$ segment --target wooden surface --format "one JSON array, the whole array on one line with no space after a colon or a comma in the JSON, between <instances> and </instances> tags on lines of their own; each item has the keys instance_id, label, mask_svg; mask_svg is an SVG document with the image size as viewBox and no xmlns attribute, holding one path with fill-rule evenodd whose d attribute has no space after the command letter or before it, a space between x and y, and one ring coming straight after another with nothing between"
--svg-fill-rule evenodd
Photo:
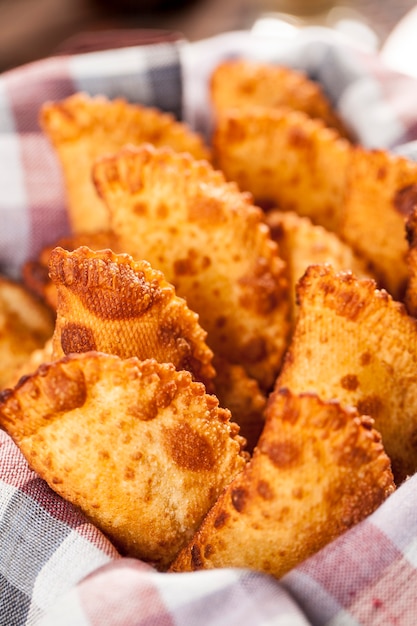
<instances>
[{"instance_id":1,"label":"wooden surface","mask_svg":"<svg viewBox=\"0 0 417 626\"><path fill-rule=\"evenodd\" d=\"M314 0L290 0L190 0L181 8L172 0L168 10L160 11L151 8L156 2L137 2L136 8L125 12L120 2L93 0L0 0L0 71L52 54L68 41L91 32L95 33L117 28L156 28L180 31L189 40L201 39L223 31L251 27L256 19L263 13L286 11L292 6L300 12L300 5L309 6ZM353 9L374 29L382 43L396 23L417 3L413 0L344 0L343 6ZM314 15L303 15L308 20L315 19ZM129 0L131 7L135 6L135 0ZM116 9L108 8L112 3ZM139 8L145 4L147 9Z\"/></svg>"}]
</instances>

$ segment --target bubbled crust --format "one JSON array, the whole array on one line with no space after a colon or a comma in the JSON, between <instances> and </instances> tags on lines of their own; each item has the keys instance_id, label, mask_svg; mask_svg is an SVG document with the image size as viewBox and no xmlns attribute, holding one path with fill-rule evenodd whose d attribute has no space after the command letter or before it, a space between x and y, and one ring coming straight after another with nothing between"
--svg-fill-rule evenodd
<instances>
[{"instance_id":1,"label":"bubbled crust","mask_svg":"<svg viewBox=\"0 0 417 626\"><path fill-rule=\"evenodd\" d=\"M350 272L336 272L329 266L311 266L301 280L298 289L299 314L297 323L277 385L289 387L294 392L314 391L323 399L337 399L343 403L357 407L359 412L374 417L376 428L381 434L384 446L391 459L394 474L397 484L417 470L417 384L416 380L417 356L417 320L408 316L403 305L393 300L386 291L376 289L375 281L355 278Z\"/></svg>"},{"instance_id":2,"label":"bubbled crust","mask_svg":"<svg viewBox=\"0 0 417 626\"><path fill-rule=\"evenodd\" d=\"M299 280L310 265L324 264L329 263L336 271L350 270L359 278L374 278L370 269L362 258L355 254L352 248L344 242L335 234L318 225L313 224L310 219L289 211L272 210L267 214L265 219L271 231L271 236L278 244L282 255L288 266L288 270L293 313L292 317L294 321L297 315L296 296L296 287Z\"/></svg>"},{"instance_id":3,"label":"bubbled crust","mask_svg":"<svg viewBox=\"0 0 417 626\"><path fill-rule=\"evenodd\" d=\"M384 287L396 300L402 300L408 276L407 261L406 221L417 201L417 163L400 155L381 150L366 150L358 146L353 150L349 172L345 207L340 227L340 236L371 264L380 286Z\"/></svg>"},{"instance_id":4,"label":"bubbled crust","mask_svg":"<svg viewBox=\"0 0 417 626\"><path fill-rule=\"evenodd\" d=\"M42 106L40 114L40 125L52 144L60 161L66 185L69 208L69 217L72 228L76 233L100 230L108 226L108 215L104 205L97 196L91 180L91 168L94 160L100 155L114 152L127 144L139 145L148 142L159 146L168 144L175 150L186 151L198 158L210 158L210 153L199 135L182 123L175 120L171 114L162 112L154 108L131 104L122 98L111 100L101 95L92 97L84 93L77 93L61 101L47 102Z\"/></svg>"},{"instance_id":5,"label":"bubbled crust","mask_svg":"<svg viewBox=\"0 0 417 626\"><path fill-rule=\"evenodd\" d=\"M384 451L379 434L373 429L372 420L334 402L324 402L312 394L294 395L286 389L278 389L270 396L266 425L252 459L243 472L233 480L211 510L193 540L182 551L172 566L172 571L187 571L205 568L230 567L247 567L280 577L375 510L394 489L389 459Z\"/></svg>"},{"instance_id":6,"label":"bubbled crust","mask_svg":"<svg viewBox=\"0 0 417 626\"><path fill-rule=\"evenodd\" d=\"M77 506L112 540L122 553L152 562L160 569L165 569L199 525L202 519L221 491L245 465L236 425L229 421L230 411L219 408L216 397L206 394L203 384L193 382L188 372L176 372L171 364L158 364L155 360L139 361L135 358L122 360L115 356L92 352L64 357L60 360L40 367L36 373L21 380L19 385L0 394L0 424L12 437L32 467L57 493Z\"/></svg>"},{"instance_id":7,"label":"bubbled crust","mask_svg":"<svg viewBox=\"0 0 417 626\"><path fill-rule=\"evenodd\" d=\"M0 276L0 389L9 386L19 370L30 357L32 351L42 348L46 341L51 338L54 330L54 317L51 310L29 292L22 284Z\"/></svg>"},{"instance_id":8,"label":"bubbled crust","mask_svg":"<svg viewBox=\"0 0 417 626\"><path fill-rule=\"evenodd\" d=\"M221 115L225 110L233 108L252 108L256 106L261 106L271 108L286 108L303 112L311 118L321 119L327 126L335 128L341 135L346 137L350 134L338 116L318 83L310 79L303 73L288 67L251 61L244 59L234 59L222 62L215 69L210 80L210 90L211 98L217 114Z\"/></svg>"},{"instance_id":9,"label":"bubbled crust","mask_svg":"<svg viewBox=\"0 0 417 626\"><path fill-rule=\"evenodd\" d=\"M50 276L58 291L57 317L53 341L53 355L57 357L74 352L100 351L126 358L136 355L139 359L154 358L160 362L173 363L177 369L190 371L195 379L205 383L210 390L214 371L211 363L213 354L205 342L206 334L199 324L197 315L188 308L186 302L175 294L173 286L168 283L160 272L155 270L145 261L136 262L126 254L116 254L109 250L94 251L83 246L70 252L58 247L53 250L50 256Z\"/></svg>"},{"instance_id":10,"label":"bubbled crust","mask_svg":"<svg viewBox=\"0 0 417 626\"><path fill-rule=\"evenodd\" d=\"M59 102L45 102L42 106L40 114L41 125L55 143L74 141L84 135L92 133L101 138L112 136L109 142L114 142L120 147L129 142L133 144L147 142L157 145L170 145L181 152L187 151L199 158L209 158L210 152L203 142L201 136L192 131L186 124L176 121L173 115L159 110L155 108L129 103L123 98L110 99L102 95L90 96L86 93L78 92Z\"/></svg>"},{"instance_id":11,"label":"bubbled crust","mask_svg":"<svg viewBox=\"0 0 417 626\"><path fill-rule=\"evenodd\" d=\"M262 393L256 381L248 376L242 366L231 364L225 360L215 356L213 361L217 375L214 380L215 394L219 400L220 406L226 407L231 411L234 421L240 426L240 433L245 439L247 443L246 449L251 453L256 445L263 428L265 420L264 414L266 403L266 394Z\"/></svg>"},{"instance_id":12,"label":"bubbled crust","mask_svg":"<svg viewBox=\"0 0 417 626\"><path fill-rule=\"evenodd\" d=\"M55 312L57 307L57 291L56 287L52 282L49 273L49 260L52 250L56 247L61 247L66 250L71 251L80 247L85 246L93 250L111 249L114 253L124 252L118 249L117 244L111 232L107 231L101 231L99 232L90 232L67 236L60 238L52 244L45 247L41 250L37 258L26 261L22 268L22 279L29 290L46 302Z\"/></svg>"},{"instance_id":13,"label":"bubbled crust","mask_svg":"<svg viewBox=\"0 0 417 626\"><path fill-rule=\"evenodd\" d=\"M300 111L285 111L262 108L227 110L218 120L213 137L213 154L216 165L224 172L227 179L236 181L241 190L251 192L256 203L267 210L274 208L293 211L310 218L315 224L319 224L332 231L338 232L343 212L348 172L352 151L352 145L331 129L324 126L320 120L310 118Z\"/></svg>"},{"instance_id":14,"label":"bubbled crust","mask_svg":"<svg viewBox=\"0 0 417 626\"><path fill-rule=\"evenodd\" d=\"M241 366L266 389L273 383L281 363L289 329L287 288L285 266L262 218L262 212L252 204L249 196L240 192L234 183L227 183L222 173L214 170L206 161L198 161L188 155L144 145L139 148L126 148L115 155L100 159L94 167L93 176L99 193L109 207L111 218L111 227L123 249L135 258L146 258L152 266L162 271L168 281L175 285L178 294L185 297L190 308L198 313L201 325L208 333L208 343L215 353Z\"/></svg>"}]
</instances>

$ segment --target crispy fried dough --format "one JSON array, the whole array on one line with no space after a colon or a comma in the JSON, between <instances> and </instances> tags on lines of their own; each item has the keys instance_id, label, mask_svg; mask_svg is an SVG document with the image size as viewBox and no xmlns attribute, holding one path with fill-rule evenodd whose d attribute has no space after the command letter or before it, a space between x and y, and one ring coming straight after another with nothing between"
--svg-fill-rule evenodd
<instances>
[{"instance_id":1,"label":"crispy fried dough","mask_svg":"<svg viewBox=\"0 0 417 626\"><path fill-rule=\"evenodd\" d=\"M86 246L93 250L110 249L114 252L118 253L124 251L118 249L116 240L110 231L97 231L99 232L81 233L61 238L53 244L44 248L40 253L38 259L26 261L22 268L22 279L27 288L43 300L55 311L57 307L57 291L56 287L52 282L49 275L49 261L52 250L57 247L70 251L82 246Z\"/></svg>"},{"instance_id":2,"label":"crispy fried dough","mask_svg":"<svg viewBox=\"0 0 417 626\"><path fill-rule=\"evenodd\" d=\"M262 571L280 578L295 566L374 511L394 489L390 463L370 418L360 416L353 408L344 408L335 402L324 402L312 394L295 395L285 389L278 389L271 396L268 405L266 425L254 455L244 470L229 485L206 517L201 528L187 547L183 549L171 567L172 571L186 571L206 568L229 567L247 567Z\"/></svg>"},{"instance_id":3,"label":"crispy fried dough","mask_svg":"<svg viewBox=\"0 0 417 626\"><path fill-rule=\"evenodd\" d=\"M309 79L303 72L287 67L242 59L234 59L222 62L215 69L210 80L210 89L211 99L216 113L221 115L225 110L232 108L252 108L256 106L263 106L273 108L279 108L283 107L304 112L310 117L320 119L328 126L335 128L341 135L349 137L350 133L334 110L319 84Z\"/></svg>"},{"instance_id":4,"label":"crispy fried dough","mask_svg":"<svg viewBox=\"0 0 417 626\"><path fill-rule=\"evenodd\" d=\"M237 181L241 189L251 192L257 203L265 208L275 207L284 210L291 210L336 233L368 263L380 286L387 289L395 299L403 299L407 276L405 222L412 207L417 203L417 163L382 150L368 150L352 146L346 141L336 137L330 130L296 112L278 112L252 109L248 111L232 111L221 116L218 122L213 141L215 162L224 172L228 179Z\"/></svg>"},{"instance_id":5,"label":"crispy fried dough","mask_svg":"<svg viewBox=\"0 0 417 626\"><path fill-rule=\"evenodd\" d=\"M0 393L0 425L11 435L31 466L57 493L77 506L106 534L124 554L153 562L160 569L165 569L199 525L204 515L222 490L245 465L236 426L229 421L230 413L218 407L217 398L206 394L203 384L193 382L189 372L177 372L172 365L135 359L122 360L115 356L98 353L85 353L69 356L44 366L13 389Z\"/></svg>"},{"instance_id":6,"label":"crispy fried dough","mask_svg":"<svg viewBox=\"0 0 417 626\"><path fill-rule=\"evenodd\" d=\"M14 371L10 373L7 383L7 387L13 387L19 382L21 378L35 372L39 366L50 362L53 360L52 353L53 355L52 344L52 335L46 342L43 347L38 348L32 351L24 362L17 367Z\"/></svg>"},{"instance_id":7,"label":"crispy fried dough","mask_svg":"<svg viewBox=\"0 0 417 626\"><path fill-rule=\"evenodd\" d=\"M408 277L404 302L410 315L417 318L417 205L412 210L406 222L406 233L408 245L408 249L406 257L408 272Z\"/></svg>"},{"instance_id":8,"label":"crispy fried dough","mask_svg":"<svg viewBox=\"0 0 417 626\"><path fill-rule=\"evenodd\" d=\"M329 266L311 266L298 285L299 314L292 340L277 385L287 387L297 393L312 391L325 400L336 399L345 404L356 406L361 414L367 414L375 418L375 427L381 433L384 446L391 460L397 484L417 470L417 321L408 316L403 305L394 301L386 291L376 289L374 280L358 280L350 273L337 273Z\"/></svg>"},{"instance_id":9,"label":"crispy fried dough","mask_svg":"<svg viewBox=\"0 0 417 626\"><path fill-rule=\"evenodd\" d=\"M0 389L8 386L15 373L27 360L33 351L43 346L47 339L51 338L54 330L54 316L51 310L38 300L21 284L10 280L4 277L0 277Z\"/></svg>"},{"instance_id":10,"label":"crispy fried dough","mask_svg":"<svg viewBox=\"0 0 417 626\"><path fill-rule=\"evenodd\" d=\"M61 165L66 186L70 223L75 233L107 229L108 223L108 216L105 206L97 195L91 180L91 167L94 160L100 155L114 152L126 144L139 144L147 142L160 146L168 145L176 150L189 152L199 158L210 158L210 152L204 145L200 136L193 132L185 125L175 120L171 114L163 113L156 109L128 103L122 98L110 100L102 96L91 97L83 93L77 93L62 101L44 103L40 113L40 124L53 146Z\"/></svg>"},{"instance_id":11,"label":"crispy fried dough","mask_svg":"<svg viewBox=\"0 0 417 626\"><path fill-rule=\"evenodd\" d=\"M226 359L214 356L213 362L216 372L214 381L215 395L219 400L220 406L228 408L231 412L233 421L239 425L241 435L247 440L246 450L251 453L257 443L265 422L264 413L266 405L266 396L261 390L256 380L249 377L241 366L229 363Z\"/></svg>"},{"instance_id":12,"label":"crispy fried dough","mask_svg":"<svg viewBox=\"0 0 417 626\"><path fill-rule=\"evenodd\" d=\"M241 189L252 193L256 203L265 209L278 208L282 210L291 210L311 218L314 223L322 225L337 233L344 204L347 174L351 152L350 144L320 122L309 118L305 114L295 111L285 112L263 109L239 110L228 111L218 119L213 138L213 153L216 164L225 174L227 179L236 181Z\"/></svg>"},{"instance_id":13,"label":"crispy fried dough","mask_svg":"<svg viewBox=\"0 0 417 626\"><path fill-rule=\"evenodd\" d=\"M95 165L93 175L98 191L109 207L111 218L111 227L121 247L135 258L145 258L171 282L180 296L185 297L190 308L198 313L201 325L208 333L207 342L216 354L240 365L266 389L273 384L286 347L288 328L287 284L284 271L285 267L262 219L262 211L252 205L248 195L240 193L235 184L226 182L222 173L214 170L207 162L194 160L190 155L144 145L139 148L126 148L115 155L100 159Z\"/></svg>"},{"instance_id":14,"label":"crispy fried dough","mask_svg":"<svg viewBox=\"0 0 417 626\"><path fill-rule=\"evenodd\" d=\"M384 287L397 299L403 299L407 275L407 264L406 260L407 248L405 223L411 210L417 203L417 163L381 150L367 151L357 147L352 152L346 198L346 206L340 228L340 236L365 258L370 261L380 286Z\"/></svg>"},{"instance_id":15,"label":"crispy fried dough","mask_svg":"<svg viewBox=\"0 0 417 626\"><path fill-rule=\"evenodd\" d=\"M265 220L270 229L272 238L278 243L280 253L287 264L293 313L293 320L295 320L297 308L296 303L296 285L309 265L329 263L337 271L350 270L359 278L374 278L365 261L356 254L350 246L345 243L334 233L327 231L324 227L313 224L309 218L300 216L292 212L273 210L266 214Z\"/></svg>"},{"instance_id":16,"label":"crispy fried dough","mask_svg":"<svg viewBox=\"0 0 417 626\"><path fill-rule=\"evenodd\" d=\"M172 363L177 369L190 371L195 379L202 382L211 390L211 381L215 373L212 364L213 354L205 342L206 333L198 323L198 316L188 308L186 302L176 295L174 287L166 281L162 273L153 269L146 261L135 261L127 254L116 255L111 250L93 251L86 247L81 247L71 252L55 247L50 256L50 276L58 291L57 319L53 339L53 353L55 358L74 352L100 351L126 358L136 355L139 359L154 358L160 362Z\"/></svg>"}]
</instances>

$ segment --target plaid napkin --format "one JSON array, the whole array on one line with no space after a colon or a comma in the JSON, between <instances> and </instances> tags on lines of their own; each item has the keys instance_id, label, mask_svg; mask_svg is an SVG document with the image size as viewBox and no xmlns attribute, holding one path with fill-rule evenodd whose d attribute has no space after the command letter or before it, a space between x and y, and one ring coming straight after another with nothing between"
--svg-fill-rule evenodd
<instances>
[{"instance_id":1,"label":"plaid napkin","mask_svg":"<svg viewBox=\"0 0 417 626\"><path fill-rule=\"evenodd\" d=\"M409 479L374 514L278 581L254 571L231 569L182 574L161 574L137 560L122 558L108 540L75 509L56 495L29 467L8 436L0 432L0 625L146 625L257 625L261 626L342 625L414 625L417 613L417 476ZM166 42L52 57L8 72L0 76L0 270L18 277L22 262L68 231L62 181L56 160L37 123L38 109L45 100L62 98L78 90L118 96L173 112L209 138L212 124L208 96L208 78L214 66L223 58L239 56L282 63L307 71L310 76L320 81L338 109L364 146L390 148L413 154L417 132L417 81L386 70L375 56L325 30L313 28L302 31L290 41L256 36L248 32L227 33L198 43Z\"/></svg>"}]
</instances>

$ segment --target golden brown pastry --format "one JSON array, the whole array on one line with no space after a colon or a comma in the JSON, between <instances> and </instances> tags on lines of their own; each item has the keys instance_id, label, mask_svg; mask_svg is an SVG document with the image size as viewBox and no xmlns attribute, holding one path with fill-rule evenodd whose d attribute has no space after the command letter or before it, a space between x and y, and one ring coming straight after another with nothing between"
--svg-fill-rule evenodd
<instances>
[{"instance_id":1,"label":"golden brown pastry","mask_svg":"<svg viewBox=\"0 0 417 626\"><path fill-rule=\"evenodd\" d=\"M93 172L94 180L100 195L108 205L111 217L111 228L118 240L118 245L135 258L145 258L174 285L178 294L186 299L189 307L198 313L201 326L207 331L207 343L217 355L243 367L265 390L272 385L278 372L287 343L288 327L288 287L285 275L285 266L263 220L262 211L253 205L247 194L242 194L234 183L227 183L222 173L213 169L207 162L194 160L190 155L177 153L171 150L144 145L139 148L125 148L116 154L96 161Z\"/></svg>"},{"instance_id":2,"label":"golden brown pastry","mask_svg":"<svg viewBox=\"0 0 417 626\"><path fill-rule=\"evenodd\" d=\"M186 125L175 120L171 114L164 113L156 109L135 104L130 104L121 98L112 100L102 96L91 97L84 93L77 93L60 102L45 102L40 113L40 123L46 135L50 140L61 165L66 186L70 224L75 233L108 229L108 214L105 206L97 195L91 180L91 168L95 159L101 155L116 151L126 144L140 145L145 141L159 146L168 145L176 150L189 152L199 158L210 158L210 152L199 135L191 131Z\"/></svg>"},{"instance_id":3,"label":"golden brown pastry","mask_svg":"<svg viewBox=\"0 0 417 626\"><path fill-rule=\"evenodd\" d=\"M368 151L357 146L353 151L349 171L345 210L340 226L340 236L370 263L377 278L379 285L387 289L395 299L399 300L403 298L408 275L406 256L408 250L405 225L412 209L417 203L417 163L382 150Z\"/></svg>"},{"instance_id":4,"label":"golden brown pastry","mask_svg":"<svg viewBox=\"0 0 417 626\"><path fill-rule=\"evenodd\" d=\"M241 366L233 364L222 358L214 356L213 362L216 372L214 381L215 395L219 400L220 406L228 408L231 412L233 421L239 425L241 435L247 440L246 450L251 453L256 445L265 423L264 413L266 405L266 394L262 392L256 380L249 377Z\"/></svg>"},{"instance_id":5,"label":"golden brown pastry","mask_svg":"<svg viewBox=\"0 0 417 626\"><path fill-rule=\"evenodd\" d=\"M394 301L386 291L376 289L375 281L355 278L350 272L337 273L329 266L311 266L301 280L298 289L299 316L292 339L277 385L287 387L295 393L315 392L324 400L336 399L344 404L357 407L359 413L369 415L375 419L375 428L381 433L384 446L392 462L394 476L397 484L417 470L417 380L415 374L417 367L417 321L407 315L404 305Z\"/></svg>"},{"instance_id":6,"label":"golden brown pastry","mask_svg":"<svg viewBox=\"0 0 417 626\"><path fill-rule=\"evenodd\" d=\"M57 247L70 251L82 246L86 246L93 250L99 250L109 248L115 252L124 252L117 248L117 243L114 238L113 234L109 231L98 231L70 235L59 239L53 244L45 247L39 254L38 258L26 261L22 268L22 278L25 285L40 298L44 300L55 311L57 307L57 290L49 275L49 265L50 255L53 249Z\"/></svg>"},{"instance_id":7,"label":"golden brown pastry","mask_svg":"<svg viewBox=\"0 0 417 626\"><path fill-rule=\"evenodd\" d=\"M231 108L245 108L250 109L256 106L262 106L270 108L286 108L304 112L309 117L320 119L328 126L335 128L341 135L349 137L350 133L335 111L329 100L318 83L308 78L303 72L287 67L242 59L232 59L220 63L213 72L210 83L210 93L213 106L218 116Z\"/></svg>"},{"instance_id":8,"label":"golden brown pastry","mask_svg":"<svg viewBox=\"0 0 417 626\"><path fill-rule=\"evenodd\" d=\"M417 205L412 208L409 216L406 222L406 232L408 248L406 257L408 278L406 283L405 304L410 315L416 318L417 316Z\"/></svg>"},{"instance_id":9,"label":"golden brown pastry","mask_svg":"<svg viewBox=\"0 0 417 626\"><path fill-rule=\"evenodd\" d=\"M21 284L4 277L0 277L0 389L7 387L16 376L16 372L24 365L33 351L42 347L47 340L51 338L54 330L54 316L50 308L46 306L35 297Z\"/></svg>"},{"instance_id":10,"label":"golden brown pastry","mask_svg":"<svg viewBox=\"0 0 417 626\"><path fill-rule=\"evenodd\" d=\"M247 466L228 486L216 502L193 539L181 552L171 567L172 571L185 571L223 567L247 567L280 577L375 510L394 489L389 460L370 419L359 415L353 408L344 408L336 402L324 402L312 394L292 394L288 389L277 389L269 400L266 425L254 454Z\"/></svg>"},{"instance_id":11,"label":"golden brown pastry","mask_svg":"<svg viewBox=\"0 0 417 626\"><path fill-rule=\"evenodd\" d=\"M351 150L351 144L318 120L312 119L298 111L284 111L261 108L228 110L218 119L213 138L213 157L217 166L224 172L227 179L236 181L240 188L253 194L255 203L266 209L277 208L281 210L289 210L308 217L315 223L337 232L342 215Z\"/></svg>"},{"instance_id":12,"label":"golden brown pastry","mask_svg":"<svg viewBox=\"0 0 417 626\"><path fill-rule=\"evenodd\" d=\"M301 216L290 211L284 211L272 210L265 215L265 221L270 229L272 238L278 243L280 253L286 263L288 273L294 322L297 314L296 295L296 285L309 265L324 264L330 264L337 271L350 270L359 278L374 278L370 269L364 259L358 256L349 245L344 242L335 234L318 225L314 225L309 218Z\"/></svg>"},{"instance_id":13,"label":"golden brown pastry","mask_svg":"<svg viewBox=\"0 0 417 626\"><path fill-rule=\"evenodd\" d=\"M165 569L196 529L222 490L245 465L245 458L241 453L237 426L229 421L230 413L218 407L217 398L206 394L203 384L194 382L188 372L177 372L171 364L160 364L153 360L140 361L135 358L123 360L116 356L92 352L71 355L41 367L33 374L25 378L14 388L0 393L0 424L12 437L33 469L60 495L78 507L97 527L103 531L123 554L152 562L159 569Z\"/></svg>"},{"instance_id":14,"label":"golden brown pastry","mask_svg":"<svg viewBox=\"0 0 417 626\"><path fill-rule=\"evenodd\" d=\"M172 285L167 282L161 272L155 270L145 261L135 261L127 254L116 255L111 250L93 251L85 246L71 252L55 247L50 256L50 276L58 291L57 319L53 339L53 355L55 359L65 354L95 350L127 358L136 355L139 359L154 358L159 362L172 363L179 370L189 370L194 379L203 382L211 390L211 382L215 373L212 364L212 352L205 343L206 333L199 324L197 315L187 307L186 301L176 295Z\"/></svg>"},{"instance_id":15,"label":"golden brown pastry","mask_svg":"<svg viewBox=\"0 0 417 626\"><path fill-rule=\"evenodd\" d=\"M52 339L52 335L42 347L34 349L21 364L10 373L7 382L7 387L12 387L16 385L22 377L29 375L36 371L41 365L51 362L53 360Z\"/></svg>"}]
</instances>

